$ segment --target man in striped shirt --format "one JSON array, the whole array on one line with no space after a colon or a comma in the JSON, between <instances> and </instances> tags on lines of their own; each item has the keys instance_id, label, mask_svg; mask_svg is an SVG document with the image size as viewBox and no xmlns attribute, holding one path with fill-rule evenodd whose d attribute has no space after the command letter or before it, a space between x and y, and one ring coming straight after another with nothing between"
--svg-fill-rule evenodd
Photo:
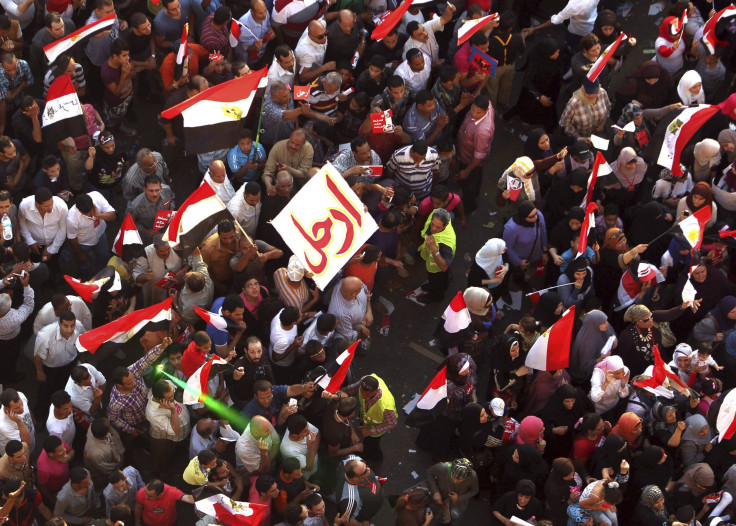
<instances>
[{"instance_id":1,"label":"man in striped shirt","mask_svg":"<svg viewBox=\"0 0 736 526\"><path fill-rule=\"evenodd\" d=\"M439 169L438 152L433 148L428 146L425 140L421 139L416 141L411 145L396 150L387 164L387 168L390 174L396 181L397 185L406 187L413 192L418 202L430 195L433 185L433 176Z\"/></svg>"}]
</instances>

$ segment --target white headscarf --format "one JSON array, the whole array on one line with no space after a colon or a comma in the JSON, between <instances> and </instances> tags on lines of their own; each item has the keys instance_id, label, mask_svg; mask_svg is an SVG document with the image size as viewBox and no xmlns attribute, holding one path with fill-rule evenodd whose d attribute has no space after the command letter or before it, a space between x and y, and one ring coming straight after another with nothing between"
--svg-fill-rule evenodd
<instances>
[{"instance_id":1,"label":"white headscarf","mask_svg":"<svg viewBox=\"0 0 736 526\"><path fill-rule=\"evenodd\" d=\"M689 106L695 103L700 104L705 104L705 98L704 89L702 86L702 80L700 75L694 70L688 70L680 79L677 89L678 94L682 102L685 106ZM693 85L700 83L701 87L700 91L697 95L693 96L690 91Z\"/></svg>"},{"instance_id":2,"label":"white headscarf","mask_svg":"<svg viewBox=\"0 0 736 526\"><path fill-rule=\"evenodd\" d=\"M720 145L716 140L708 138L697 143L694 147L693 153L694 157L694 168L693 173L694 179L701 180L705 180L709 174L711 167L721 162Z\"/></svg>"},{"instance_id":3,"label":"white headscarf","mask_svg":"<svg viewBox=\"0 0 736 526\"><path fill-rule=\"evenodd\" d=\"M503 255L506 250L506 244L504 240L499 238L492 238L487 241L476 254L475 259L476 263L484 270L488 277L492 279L498 269L498 267L503 265Z\"/></svg>"}]
</instances>

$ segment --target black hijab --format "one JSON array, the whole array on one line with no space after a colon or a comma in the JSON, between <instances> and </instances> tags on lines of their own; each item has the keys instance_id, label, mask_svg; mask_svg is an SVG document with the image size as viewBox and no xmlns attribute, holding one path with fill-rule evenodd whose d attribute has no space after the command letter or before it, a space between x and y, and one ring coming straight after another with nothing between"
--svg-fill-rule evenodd
<instances>
[{"instance_id":1,"label":"black hijab","mask_svg":"<svg viewBox=\"0 0 736 526\"><path fill-rule=\"evenodd\" d=\"M538 147L539 139L548 133L542 128L534 128L529 132L527 140L525 143L523 151L523 155L529 157L534 161L546 158L552 152L550 143L550 150L542 150Z\"/></svg>"},{"instance_id":2,"label":"black hijab","mask_svg":"<svg viewBox=\"0 0 736 526\"><path fill-rule=\"evenodd\" d=\"M555 290L544 293L540 298L539 301L534 310L534 318L543 326L549 328L560 318L560 315L554 313L562 301L560 296Z\"/></svg>"},{"instance_id":3,"label":"black hijab","mask_svg":"<svg viewBox=\"0 0 736 526\"><path fill-rule=\"evenodd\" d=\"M507 453L511 457L514 451L518 451L519 463L514 462L513 458L509 458L505 465L504 471L504 475L507 485L513 487L519 481L523 479L529 479L537 483L542 479L546 477L548 472L548 465L544 460L541 453L533 446L529 444L518 444L508 448Z\"/></svg>"},{"instance_id":4,"label":"black hijab","mask_svg":"<svg viewBox=\"0 0 736 526\"><path fill-rule=\"evenodd\" d=\"M603 478L601 472L603 468L612 468L615 473L619 473L621 460L625 459L630 460L631 458L626 441L618 435L614 434L609 434L601 445L594 452L591 460L590 469L590 476L600 479Z\"/></svg>"},{"instance_id":5,"label":"black hijab","mask_svg":"<svg viewBox=\"0 0 736 526\"><path fill-rule=\"evenodd\" d=\"M532 228L538 225L538 220L534 222L530 222L526 220L529 215L536 207L534 203L530 200L524 200L518 207L515 215L514 216L514 221L518 226L528 228Z\"/></svg>"},{"instance_id":6,"label":"black hijab","mask_svg":"<svg viewBox=\"0 0 736 526\"><path fill-rule=\"evenodd\" d=\"M666 452L661 446L650 445L643 449L641 453L633 460L631 472L631 479L629 485L632 495L637 495L645 485L653 484L661 488L665 488L670 479L674 474L674 464L669 454L663 463L659 463Z\"/></svg>"},{"instance_id":7,"label":"black hijab","mask_svg":"<svg viewBox=\"0 0 736 526\"><path fill-rule=\"evenodd\" d=\"M583 282L582 288L580 289L581 293L586 293L590 288L592 281L592 276L587 264L585 257L578 257L571 262L566 269L565 273L571 283L575 283L576 280L574 274L579 271L586 271L586 276Z\"/></svg>"},{"instance_id":8,"label":"black hijab","mask_svg":"<svg viewBox=\"0 0 736 526\"><path fill-rule=\"evenodd\" d=\"M545 424L545 428L550 428L561 426L568 426L571 433L575 423L585 414L585 407L581 402L578 390L570 384L565 383L558 387L552 395L543 410L540 416ZM573 398L577 401L570 410L566 409L563 400Z\"/></svg>"},{"instance_id":9,"label":"black hijab","mask_svg":"<svg viewBox=\"0 0 736 526\"><path fill-rule=\"evenodd\" d=\"M498 345L496 345L492 353L493 361L493 369L500 371L507 374L519 368L524 363L524 357L521 351L521 342L517 334L509 333L500 338ZM515 343L519 345L519 356L513 359L510 354L512 348Z\"/></svg>"}]
</instances>

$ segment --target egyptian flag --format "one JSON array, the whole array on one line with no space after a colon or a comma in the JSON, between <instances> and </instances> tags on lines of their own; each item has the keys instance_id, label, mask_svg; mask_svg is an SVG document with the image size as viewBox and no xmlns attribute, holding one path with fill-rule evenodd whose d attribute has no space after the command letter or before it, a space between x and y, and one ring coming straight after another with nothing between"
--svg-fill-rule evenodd
<instances>
[{"instance_id":1,"label":"egyptian flag","mask_svg":"<svg viewBox=\"0 0 736 526\"><path fill-rule=\"evenodd\" d=\"M187 405L202 403L206 397L210 395L209 390L209 381L215 376L221 372L234 367L219 356L215 356L203 365L192 374L187 381L187 385L184 391L182 403Z\"/></svg>"},{"instance_id":2,"label":"egyptian flag","mask_svg":"<svg viewBox=\"0 0 736 526\"><path fill-rule=\"evenodd\" d=\"M470 37L481 29L482 29L485 25L500 17L498 13L492 13L492 14L473 20L463 20L458 31L458 39L457 46L458 48L467 41Z\"/></svg>"},{"instance_id":3,"label":"egyptian flag","mask_svg":"<svg viewBox=\"0 0 736 526\"><path fill-rule=\"evenodd\" d=\"M234 48L238 46L241 33L240 23L236 19L231 19L231 24L230 28L229 41L230 45Z\"/></svg>"},{"instance_id":4,"label":"egyptian flag","mask_svg":"<svg viewBox=\"0 0 736 526\"><path fill-rule=\"evenodd\" d=\"M588 80L594 82L598 77L613 56L623 39L627 38L627 35L621 32L616 40L608 46L595 62L592 66L587 75Z\"/></svg>"},{"instance_id":5,"label":"egyptian flag","mask_svg":"<svg viewBox=\"0 0 736 526\"><path fill-rule=\"evenodd\" d=\"M736 238L736 230L728 230L728 226L725 226L724 228L719 231L719 238L722 239L729 237Z\"/></svg>"},{"instance_id":6,"label":"egyptian flag","mask_svg":"<svg viewBox=\"0 0 736 526\"><path fill-rule=\"evenodd\" d=\"M727 28L718 28L718 23L736 15L736 7L729 5L719 11L706 22L703 29L703 36L701 41L711 55L716 53L716 47L723 47L728 46L729 42L718 39L718 33L722 36L727 36Z\"/></svg>"},{"instance_id":7,"label":"egyptian flag","mask_svg":"<svg viewBox=\"0 0 736 526\"><path fill-rule=\"evenodd\" d=\"M180 43L176 58L175 74L175 78L178 79L188 74L189 55L188 38L188 24L184 24L180 41Z\"/></svg>"},{"instance_id":8,"label":"egyptian flag","mask_svg":"<svg viewBox=\"0 0 736 526\"><path fill-rule=\"evenodd\" d=\"M692 267L688 273L688 277L683 287L681 294L682 299L683 303L693 303L696 298L697 292L693 285L691 281L692 271Z\"/></svg>"},{"instance_id":9,"label":"egyptian flag","mask_svg":"<svg viewBox=\"0 0 736 526\"><path fill-rule=\"evenodd\" d=\"M710 220L712 211L710 206L703 206L702 208L678 223L677 226L682 232L684 237L690 245L692 249L699 249L701 245L703 238L706 223Z\"/></svg>"},{"instance_id":10,"label":"egyptian flag","mask_svg":"<svg viewBox=\"0 0 736 526\"><path fill-rule=\"evenodd\" d=\"M570 359L570 349L573 327L575 319L575 304L563 313L562 317L557 321L535 341L528 353L525 362L527 367L542 371L551 371L568 368Z\"/></svg>"},{"instance_id":11,"label":"egyptian flag","mask_svg":"<svg viewBox=\"0 0 736 526\"><path fill-rule=\"evenodd\" d=\"M234 501L228 497L222 494L217 494L194 503L197 510L205 515L216 518L219 524L226 524L232 526L258 526L261 522L264 514L268 508L268 505L238 501Z\"/></svg>"},{"instance_id":12,"label":"egyptian flag","mask_svg":"<svg viewBox=\"0 0 736 526\"><path fill-rule=\"evenodd\" d=\"M429 410L433 409L438 403L447 398L447 367L445 366L440 369L426 388L417 402L416 406L418 409ZM466 362L464 367L469 367L469 362Z\"/></svg>"},{"instance_id":13,"label":"egyptian flag","mask_svg":"<svg viewBox=\"0 0 736 526\"><path fill-rule=\"evenodd\" d=\"M223 332L227 332L228 326L230 325L225 317L219 314L214 313L201 308L195 305L194 308L195 313L201 318L209 325Z\"/></svg>"},{"instance_id":14,"label":"egyptian flag","mask_svg":"<svg viewBox=\"0 0 736 526\"><path fill-rule=\"evenodd\" d=\"M653 347L652 352L654 359L654 364L650 378L646 380L633 382L634 386L644 388L650 391L667 397L672 398L673 394L664 386L665 392L661 389L667 380L680 392L688 392L688 386L682 381L678 375L672 372L662 359L656 344Z\"/></svg>"},{"instance_id":15,"label":"egyptian flag","mask_svg":"<svg viewBox=\"0 0 736 526\"><path fill-rule=\"evenodd\" d=\"M142 240L133 220L131 215L128 213L125 218L116 237L112 247L112 252L126 261L130 260L138 254L142 255L143 249L143 245Z\"/></svg>"},{"instance_id":16,"label":"egyptian flag","mask_svg":"<svg viewBox=\"0 0 736 526\"><path fill-rule=\"evenodd\" d=\"M79 337L76 344L77 348L80 352L89 352L94 354L102 344L107 342L122 343L126 342L150 323L169 322L171 318L172 297L169 297L162 302L140 310L136 310L111 322L86 332Z\"/></svg>"},{"instance_id":17,"label":"egyptian flag","mask_svg":"<svg viewBox=\"0 0 736 526\"><path fill-rule=\"evenodd\" d=\"M228 219L233 220L233 217L210 184L205 181L189 196L172 218L163 239L168 242L172 247L178 245L187 257L204 240L208 233L212 231L221 220Z\"/></svg>"},{"instance_id":18,"label":"egyptian flag","mask_svg":"<svg viewBox=\"0 0 736 526\"><path fill-rule=\"evenodd\" d=\"M258 88L267 86L267 67L251 73L214 86L161 113L162 118L169 119L182 115L183 119L186 150L192 153L203 153L229 148L238 141L243 124Z\"/></svg>"},{"instance_id":19,"label":"egyptian flag","mask_svg":"<svg viewBox=\"0 0 736 526\"><path fill-rule=\"evenodd\" d=\"M443 314L444 324L444 329L449 333L456 333L464 329L470 325L471 319L470 314L465 303L462 292L458 292L446 309Z\"/></svg>"},{"instance_id":20,"label":"egyptian flag","mask_svg":"<svg viewBox=\"0 0 736 526\"><path fill-rule=\"evenodd\" d=\"M719 410L716 423L716 427L719 433L719 442L723 440L730 440L733 436L736 429L736 389L731 389L725 397L723 402Z\"/></svg>"},{"instance_id":21,"label":"egyptian flag","mask_svg":"<svg viewBox=\"0 0 736 526\"><path fill-rule=\"evenodd\" d=\"M588 237L590 230L595 227L595 212L598 208L597 204L593 201L587 204L585 217L580 232L576 258L584 253L587 247Z\"/></svg>"},{"instance_id":22,"label":"egyptian flag","mask_svg":"<svg viewBox=\"0 0 736 526\"><path fill-rule=\"evenodd\" d=\"M593 195L598 177L607 175L612 173L610 166L606 161L604 157L600 151L597 151L592 171L588 181L586 196L580 206L585 209L588 203L594 202Z\"/></svg>"},{"instance_id":23,"label":"egyptian flag","mask_svg":"<svg viewBox=\"0 0 736 526\"><path fill-rule=\"evenodd\" d=\"M686 108L668 125L657 162L661 166L670 169L675 176L683 175L680 165L680 158L682 150L693 136L702 126L707 121L720 110L718 106L702 105Z\"/></svg>"},{"instance_id":24,"label":"egyptian flag","mask_svg":"<svg viewBox=\"0 0 736 526\"><path fill-rule=\"evenodd\" d=\"M378 41L382 39L389 34L391 30L395 27L412 4L412 0L405 0L392 11L384 18L382 22L375 27L371 35L371 39Z\"/></svg>"},{"instance_id":25,"label":"egyptian flag","mask_svg":"<svg viewBox=\"0 0 736 526\"><path fill-rule=\"evenodd\" d=\"M110 28L115 22L117 14L113 12L109 15L85 26L72 33L67 36L46 45L43 49L49 64L53 63L59 55L64 53L87 37L91 36L99 32Z\"/></svg>"},{"instance_id":26,"label":"egyptian flag","mask_svg":"<svg viewBox=\"0 0 736 526\"><path fill-rule=\"evenodd\" d=\"M550 288L547 288L529 293L526 295L529 297L535 307L537 305L541 296L550 290Z\"/></svg>"},{"instance_id":27,"label":"egyptian flag","mask_svg":"<svg viewBox=\"0 0 736 526\"><path fill-rule=\"evenodd\" d=\"M355 342L347 349L340 354L333 365L334 371L325 373L317 383L326 391L333 394L337 392L345 379L358 345L361 343L360 339Z\"/></svg>"},{"instance_id":28,"label":"egyptian flag","mask_svg":"<svg viewBox=\"0 0 736 526\"><path fill-rule=\"evenodd\" d=\"M55 79L48 91L42 117L42 123L44 140L50 145L55 146L60 142L70 137L78 137L87 133L82 107L70 76L66 74Z\"/></svg>"},{"instance_id":29,"label":"egyptian flag","mask_svg":"<svg viewBox=\"0 0 736 526\"><path fill-rule=\"evenodd\" d=\"M633 304L641 291L643 282L652 280L656 280L657 283L664 281L664 277L660 271L652 264L640 262L638 265L631 265L623 275L620 282L617 293L618 305L614 310L619 311Z\"/></svg>"},{"instance_id":30,"label":"egyptian flag","mask_svg":"<svg viewBox=\"0 0 736 526\"><path fill-rule=\"evenodd\" d=\"M109 276L92 281L83 282L79 279L64 275L65 280L74 291L86 302L91 303L94 301L94 294L99 292L103 286L111 279ZM121 286L119 275L116 270L113 284L109 290L113 291L120 290Z\"/></svg>"}]
</instances>

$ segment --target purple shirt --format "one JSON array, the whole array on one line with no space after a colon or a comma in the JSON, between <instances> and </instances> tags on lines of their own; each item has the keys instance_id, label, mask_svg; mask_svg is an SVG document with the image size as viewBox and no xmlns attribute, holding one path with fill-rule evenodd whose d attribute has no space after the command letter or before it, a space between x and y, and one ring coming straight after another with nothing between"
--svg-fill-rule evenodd
<instances>
[{"instance_id":1,"label":"purple shirt","mask_svg":"<svg viewBox=\"0 0 736 526\"><path fill-rule=\"evenodd\" d=\"M494 121L494 113L493 106L489 104L489 109L485 116L477 121L473 120L470 113L467 113L458 133L458 151L460 159L463 163L468 164L475 158L485 160L490 150L495 128Z\"/></svg>"}]
</instances>

